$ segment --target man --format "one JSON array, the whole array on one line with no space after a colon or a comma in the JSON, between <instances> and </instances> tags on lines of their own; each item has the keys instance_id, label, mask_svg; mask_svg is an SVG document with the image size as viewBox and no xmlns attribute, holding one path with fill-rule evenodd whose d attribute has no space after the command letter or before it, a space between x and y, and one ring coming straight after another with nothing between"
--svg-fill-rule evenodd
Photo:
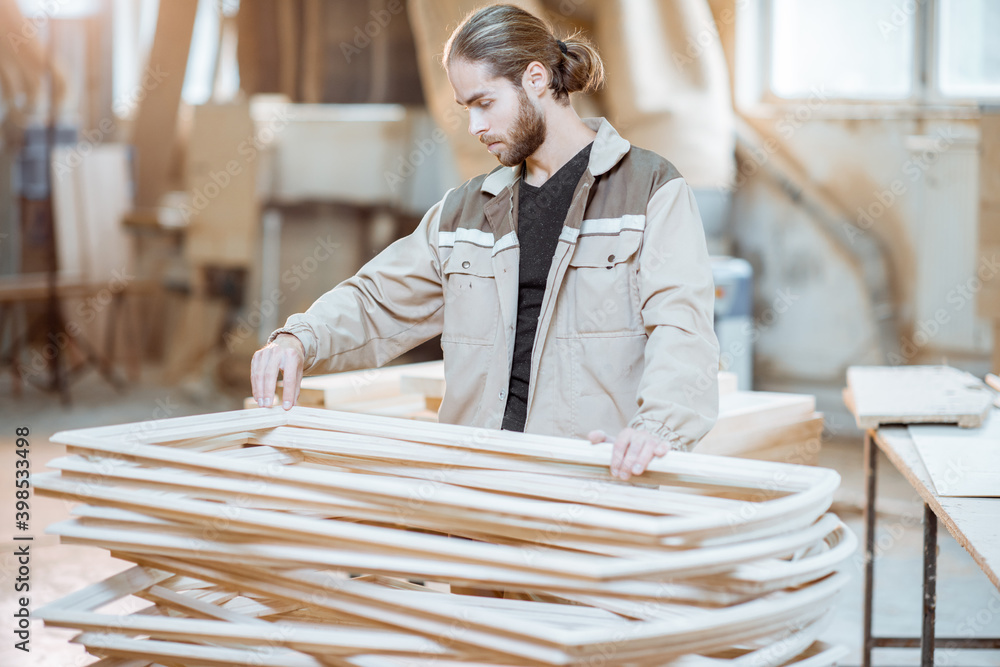
<instances>
[{"instance_id":1,"label":"man","mask_svg":"<svg viewBox=\"0 0 1000 667\"><path fill-rule=\"evenodd\" d=\"M603 66L595 49L578 37L559 41L539 18L510 5L492 5L472 14L454 31L445 48L444 62L457 102L469 112L469 130L503 165L452 190L426 214L414 234L401 239L276 332L252 361L253 394L260 406L271 406L279 370L284 374L284 409L295 404L303 372L322 373L378 366L441 333L447 389L438 417L443 422L555 435L587 437L594 443L614 440L611 473L623 479L643 472L653 457L693 446L713 426L718 410L717 374L719 349L713 330L714 289L701 221L690 188L666 159L630 145L603 119L582 120L568 103L571 92L594 90L603 81Z\"/></svg>"}]
</instances>

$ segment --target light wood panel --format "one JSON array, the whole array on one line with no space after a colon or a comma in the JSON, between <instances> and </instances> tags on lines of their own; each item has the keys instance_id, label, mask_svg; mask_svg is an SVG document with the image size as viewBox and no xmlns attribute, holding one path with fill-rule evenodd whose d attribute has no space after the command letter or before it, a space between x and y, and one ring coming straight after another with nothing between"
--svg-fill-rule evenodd
<instances>
[{"instance_id":1,"label":"light wood panel","mask_svg":"<svg viewBox=\"0 0 1000 667\"><path fill-rule=\"evenodd\" d=\"M1000 410L994 409L982 426L974 429L957 429L945 426L909 426L909 433L939 496L962 497L1000 497Z\"/></svg>"},{"instance_id":2,"label":"light wood panel","mask_svg":"<svg viewBox=\"0 0 1000 667\"><path fill-rule=\"evenodd\" d=\"M150 74L143 89L145 94L137 112L131 140L136 149L138 168L136 204L144 207L158 205L161 195L169 189L174 163L174 152L179 110L198 0L172 0L160 3L155 36L147 64Z\"/></svg>"},{"instance_id":3,"label":"light wood panel","mask_svg":"<svg viewBox=\"0 0 1000 667\"><path fill-rule=\"evenodd\" d=\"M848 386L844 400L854 415L859 428L870 429L884 424L957 423L960 427L973 428L981 426L993 403L992 394L983 382L971 374L946 366L874 366L870 367L849 367L847 374Z\"/></svg>"}]
</instances>

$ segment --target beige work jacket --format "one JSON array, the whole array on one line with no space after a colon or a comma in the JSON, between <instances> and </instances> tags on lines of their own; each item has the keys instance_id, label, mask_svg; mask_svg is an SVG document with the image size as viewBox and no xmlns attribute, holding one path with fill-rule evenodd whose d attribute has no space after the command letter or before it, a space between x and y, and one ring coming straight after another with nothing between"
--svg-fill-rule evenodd
<instances>
[{"instance_id":1,"label":"beige work jacket","mask_svg":"<svg viewBox=\"0 0 1000 667\"><path fill-rule=\"evenodd\" d=\"M533 348L525 432L583 438L593 428L615 435L626 425L646 429L670 440L677 449L689 449L711 429L717 417L719 345L713 330L714 285L701 221L691 190L671 164L655 153L630 146L605 119L585 119L597 133L588 165L576 189L552 261ZM353 276L319 298L305 313L292 316L278 333L292 333L303 342L307 375L377 367L440 333L447 381L439 421L497 429L502 424L512 363L518 294L519 242L517 228L518 168L500 167L451 190L427 213L414 233L392 244Z\"/></svg>"}]
</instances>

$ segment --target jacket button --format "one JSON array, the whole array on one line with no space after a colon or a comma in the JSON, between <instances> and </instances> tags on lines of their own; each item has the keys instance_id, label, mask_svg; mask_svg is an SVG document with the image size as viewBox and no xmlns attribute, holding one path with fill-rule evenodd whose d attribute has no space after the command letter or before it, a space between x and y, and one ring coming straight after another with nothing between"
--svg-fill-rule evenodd
<instances>
[{"instance_id":1,"label":"jacket button","mask_svg":"<svg viewBox=\"0 0 1000 667\"><path fill-rule=\"evenodd\" d=\"M467 260L462 262L462 268L467 269L469 269L471 265L471 262Z\"/></svg>"},{"instance_id":2,"label":"jacket button","mask_svg":"<svg viewBox=\"0 0 1000 667\"><path fill-rule=\"evenodd\" d=\"M504 391L500 391L499 394L499 400L503 401L505 397L505 393Z\"/></svg>"},{"instance_id":3,"label":"jacket button","mask_svg":"<svg viewBox=\"0 0 1000 667\"><path fill-rule=\"evenodd\" d=\"M615 256L616 255L612 254L608 256L608 262L613 262L615 258Z\"/></svg>"}]
</instances>

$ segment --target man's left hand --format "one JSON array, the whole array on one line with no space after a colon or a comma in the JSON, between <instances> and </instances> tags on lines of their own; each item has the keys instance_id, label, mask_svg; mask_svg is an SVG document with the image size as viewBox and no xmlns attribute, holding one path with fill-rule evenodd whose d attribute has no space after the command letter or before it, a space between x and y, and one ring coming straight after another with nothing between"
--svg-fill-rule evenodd
<instances>
[{"instance_id":1,"label":"man's left hand","mask_svg":"<svg viewBox=\"0 0 1000 667\"><path fill-rule=\"evenodd\" d=\"M626 481L633 475L642 474L654 457L660 457L666 455L672 448L670 443L647 431L625 427L613 441L605 432L598 430L592 431L587 435L592 444L598 444L604 442L613 442L614 446L610 469L612 475Z\"/></svg>"}]
</instances>

